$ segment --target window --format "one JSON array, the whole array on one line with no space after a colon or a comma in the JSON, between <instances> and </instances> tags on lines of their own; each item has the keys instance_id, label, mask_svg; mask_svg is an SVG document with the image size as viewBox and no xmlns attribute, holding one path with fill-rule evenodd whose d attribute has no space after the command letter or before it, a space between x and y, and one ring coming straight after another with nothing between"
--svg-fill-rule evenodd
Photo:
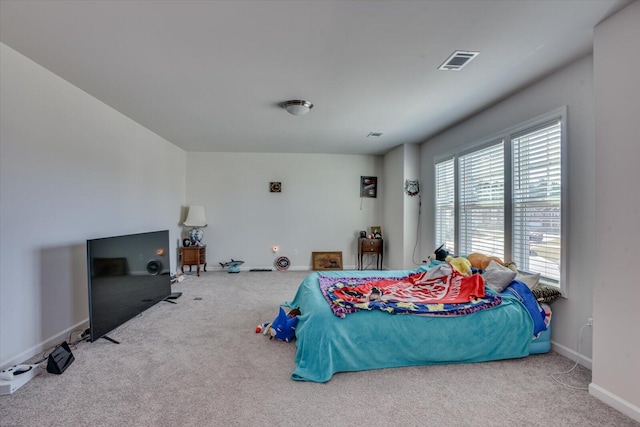
<instances>
[{"instance_id":1,"label":"window","mask_svg":"<svg viewBox=\"0 0 640 427\"><path fill-rule=\"evenodd\" d=\"M513 260L520 269L542 274L541 276L558 283L560 279L561 219L561 121L556 121L514 137L511 141L513 149L513 193L512 197L513 221Z\"/></svg>"},{"instance_id":2,"label":"window","mask_svg":"<svg viewBox=\"0 0 640 427\"><path fill-rule=\"evenodd\" d=\"M542 281L560 286L562 275L562 155L564 110L551 115L507 131L483 144L473 144L445 159L438 160L435 165L435 229L436 247L444 243L448 251L461 255L477 252L514 261L520 270L541 274Z\"/></svg>"},{"instance_id":3,"label":"window","mask_svg":"<svg viewBox=\"0 0 640 427\"><path fill-rule=\"evenodd\" d=\"M458 163L459 183L458 187L459 237L459 253L466 254L476 252L493 255L504 259L504 142L500 141L485 148L476 150L458 157Z\"/></svg>"},{"instance_id":4,"label":"window","mask_svg":"<svg viewBox=\"0 0 640 427\"><path fill-rule=\"evenodd\" d=\"M455 253L455 248L454 233L455 229L454 224L455 217L454 204L455 187L454 176L454 158L436 164L436 180L435 184L436 188L436 235L437 247L443 244L450 251Z\"/></svg>"}]
</instances>

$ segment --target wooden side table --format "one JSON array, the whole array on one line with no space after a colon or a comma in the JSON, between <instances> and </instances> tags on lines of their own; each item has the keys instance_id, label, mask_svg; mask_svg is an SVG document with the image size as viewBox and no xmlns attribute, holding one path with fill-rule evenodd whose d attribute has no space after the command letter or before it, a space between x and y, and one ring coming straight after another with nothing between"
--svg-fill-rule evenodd
<instances>
[{"instance_id":1,"label":"wooden side table","mask_svg":"<svg viewBox=\"0 0 640 427\"><path fill-rule=\"evenodd\" d=\"M383 239L375 239L359 238L358 245L358 269L361 270L364 268L363 263L363 255L367 254L376 255L376 268L381 271L383 263Z\"/></svg>"},{"instance_id":2,"label":"wooden side table","mask_svg":"<svg viewBox=\"0 0 640 427\"><path fill-rule=\"evenodd\" d=\"M203 271L207 272L206 271L206 245L204 246L181 247L181 269L184 274L184 266L188 264L190 272L193 265L197 265L197 276L200 276L200 265L203 264Z\"/></svg>"}]
</instances>

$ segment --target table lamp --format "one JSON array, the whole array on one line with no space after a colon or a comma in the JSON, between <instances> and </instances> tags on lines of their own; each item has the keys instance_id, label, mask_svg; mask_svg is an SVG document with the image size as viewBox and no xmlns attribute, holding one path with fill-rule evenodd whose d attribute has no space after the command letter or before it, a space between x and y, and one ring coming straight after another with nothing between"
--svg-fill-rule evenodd
<instances>
[{"instance_id":1,"label":"table lamp","mask_svg":"<svg viewBox=\"0 0 640 427\"><path fill-rule=\"evenodd\" d=\"M194 227L188 232L188 236L192 244L196 246L202 246L203 231L200 229L207 226L207 222L206 220L204 206L192 205L188 209L187 217L183 224L189 227Z\"/></svg>"}]
</instances>

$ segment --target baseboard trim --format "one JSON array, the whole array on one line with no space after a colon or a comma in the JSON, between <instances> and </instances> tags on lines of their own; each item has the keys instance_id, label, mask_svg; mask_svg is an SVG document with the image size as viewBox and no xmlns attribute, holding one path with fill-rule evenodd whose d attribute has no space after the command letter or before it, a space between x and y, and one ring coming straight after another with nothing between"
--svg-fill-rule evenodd
<instances>
[{"instance_id":1,"label":"baseboard trim","mask_svg":"<svg viewBox=\"0 0 640 427\"><path fill-rule=\"evenodd\" d=\"M271 266L246 266L240 267L240 272L247 272L253 269L264 270L271 270L276 272L280 272L272 264ZM311 266L291 266L285 271L309 271L310 273L317 272L313 270L312 271ZM227 271L227 269L222 267L213 266L213 267L208 266L208 272L215 271ZM356 265L344 265L342 271L353 270L357 270ZM185 273L190 273L187 269ZM191 272L195 273L195 269ZM334 269L330 271L335 271Z\"/></svg>"},{"instance_id":2,"label":"baseboard trim","mask_svg":"<svg viewBox=\"0 0 640 427\"><path fill-rule=\"evenodd\" d=\"M248 266L244 265L239 268L240 272L249 271L255 269L278 271L273 265L263 266ZM311 273L316 272L309 266L292 266L287 269L287 271L308 271ZM227 271L227 268L211 265L207 265L208 272L219 271ZM347 271L349 270L353 271L358 270L356 265L343 265L343 271ZM389 270L388 266L383 266L381 270ZM381 271L379 270L367 269L362 271ZM184 271L186 274L190 273L188 269ZM192 269L191 273L195 273L196 269Z\"/></svg>"},{"instance_id":3,"label":"baseboard trim","mask_svg":"<svg viewBox=\"0 0 640 427\"><path fill-rule=\"evenodd\" d=\"M593 383L589 383L589 394L638 422L640 422L640 407L636 406L603 388Z\"/></svg>"},{"instance_id":4,"label":"baseboard trim","mask_svg":"<svg viewBox=\"0 0 640 427\"><path fill-rule=\"evenodd\" d=\"M551 349L565 357L569 358L575 362L577 360L580 365L592 371L592 359L580 354L575 351L552 340L551 343Z\"/></svg>"},{"instance_id":5,"label":"baseboard trim","mask_svg":"<svg viewBox=\"0 0 640 427\"><path fill-rule=\"evenodd\" d=\"M43 352L48 349L53 347L68 339L70 333L75 330L85 330L89 325L89 320L88 318L74 325L43 341L29 349L10 359L0 362L0 369L3 370L13 365L20 364L29 359Z\"/></svg>"}]
</instances>

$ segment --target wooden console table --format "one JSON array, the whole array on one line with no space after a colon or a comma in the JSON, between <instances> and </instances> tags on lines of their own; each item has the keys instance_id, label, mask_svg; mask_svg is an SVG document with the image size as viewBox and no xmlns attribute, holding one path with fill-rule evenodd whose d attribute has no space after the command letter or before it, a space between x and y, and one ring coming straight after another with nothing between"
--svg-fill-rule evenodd
<instances>
[{"instance_id":1,"label":"wooden console table","mask_svg":"<svg viewBox=\"0 0 640 427\"><path fill-rule=\"evenodd\" d=\"M359 238L358 245L358 269L361 270L364 268L363 261L363 254L370 254L376 256L376 268L381 271L383 263L383 239L375 239Z\"/></svg>"},{"instance_id":2,"label":"wooden console table","mask_svg":"<svg viewBox=\"0 0 640 427\"><path fill-rule=\"evenodd\" d=\"M188 264L190 272L193 265L197 265L197 276L200 276L200 265L203 264L203 271L207 272L206 271L206 245L204 246L181 247L181 269L184 274L184 266Z\"/></svg>"}]
</instances>

